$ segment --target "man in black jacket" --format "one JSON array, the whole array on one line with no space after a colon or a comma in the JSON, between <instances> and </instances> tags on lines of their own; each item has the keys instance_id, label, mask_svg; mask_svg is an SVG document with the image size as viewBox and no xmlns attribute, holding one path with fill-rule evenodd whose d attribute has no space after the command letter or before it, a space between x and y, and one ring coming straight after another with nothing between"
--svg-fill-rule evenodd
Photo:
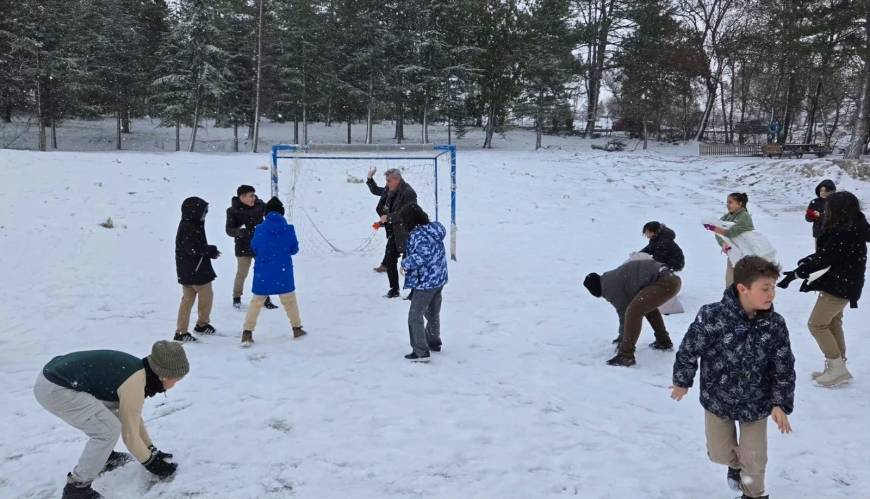
<instances>
[{"instance_id":1,"label":"man in black jacket","mask_svg":"<svg viewBox=\"0 0 870 499\"><path fill-rule=\"evenodd\" d=\"M387 271L390 288L385 297L392 298L400 296L399 289L399 276L397 264L399 257L404 251L407 233L399 221L397 215L405 206L417 203L417 195L413 188L403 180L400 169L390 169L385 172L387 187L380 187L372 180L377 168L371 167L368 174L367 184L372 194L380 197L376 210L380 218L378 223L385 228L387 235L386 251L383 263Z\"/></svg>"},{"instance_id":2,"label":"man in black jacket","mask_svg":"<svg viewBox=\"0 0 870 499\"><path fill-rule=\"evenodd\" d=\"M205 334L213 334L216 330L209 322L213 299L212 281L217 277L210 261L219 257L220 253L216 247L207 243L204 227L204 222L208 209L208 203L199 197L188 197L181 206L182 218L177 230L175 255L178 281L183 287L183 293L178 313L177 325L174 340L188 342L197 340L188 331L192 307L198 296L198 317L194 331Z\"/></svg>"},{"instance_id":3,"label":"man in black jacket","mask_svg":"<svg viewBox=\"0 0 870 499\"><path fill-rule=\"evenodd\" d=\"M263 221L265 214L265 203L256 196L254 187L247 185L240 185L237 190L237 196L232 198L231 205L226 211L226 224L225 228L227 235L234 238L235 244L235 255L237 259L237 272L234 280L233 291L233 307L240 309L245 280L249 273L254 256L251 246L251 242L255 227ZM278 308L267 297L264 306L268 309Z\"/></svg>"}]
</instances>

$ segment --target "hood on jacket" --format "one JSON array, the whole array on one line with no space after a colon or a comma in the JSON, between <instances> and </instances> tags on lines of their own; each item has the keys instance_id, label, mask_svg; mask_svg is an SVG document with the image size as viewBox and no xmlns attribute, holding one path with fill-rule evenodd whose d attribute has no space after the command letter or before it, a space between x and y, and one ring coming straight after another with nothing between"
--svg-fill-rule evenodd
<instances>
[{"instance_id":1,"label":"hood on jacket","mask_svg":"<svg viewBox=\"0 0 870 499\"><path fill-rule=\"evenodd\" d=\"M257 226L258 231L261 227L262 228L272 233L279 233L285 230L289 225L283 214L274 211L267 214L263 222Z\"/></svg>"},{"instance_id":2,"label":"hood on jacket","mask_svg":"<svg viewBox=\"0 0 870 499\"><path fill-rule=\"evenodd\" d=\"M231 200L231 207L236 210L245 209L252 209L256 208L261 205L266 205L260 198L256 199L254 206L250 207L242 203L238 196L234 196Z\"/></svg>"},{"instance_id":3,"label":"hood on jacket","mask_svg":"<svg viewBox=\"0 0 870 499\"><path fill-rule=\"evenodd\" d=\"M446 229L441 223L436 221L431 223L419 226L412 231L414 233L419 233L421 237L429 239L433 242L439 242L444 240L446 236Z\"/></svg>"},{"instance_id":4,"label":"hood on jacket","mask_svg":"<svg viewBox=\"0 0 870 499\"><path fill-rule=\"evenodd\" d=\"M829 179L825 179L816 186L815 191L816 196L820 198L820 191L823 186L830 192L836 191L836 187L834 182Z\"/></svg>"},{"instance_id":5,"label":"hood on jacket","mask_svg":"<svg viewBox=\"0 0 870 499\"><path fill-rule=\"evenodd\" d=\"M675 231L665 225L661 225L659 232L652 238L655 240L670 240L672 241L676 239Z\"/></svg>"},{"instance_id":6,"label":"hood on jacket","mask_svg":"<svg viewBox=\"0 0 870 499\"><path fill-rule=\"evenodd\" d=\"M181 211L183 220L191 222L201 222L205 213L207 212L208 204L206 201L198 197L188 197L182 204Z\"/></svg>"}]
</instances>

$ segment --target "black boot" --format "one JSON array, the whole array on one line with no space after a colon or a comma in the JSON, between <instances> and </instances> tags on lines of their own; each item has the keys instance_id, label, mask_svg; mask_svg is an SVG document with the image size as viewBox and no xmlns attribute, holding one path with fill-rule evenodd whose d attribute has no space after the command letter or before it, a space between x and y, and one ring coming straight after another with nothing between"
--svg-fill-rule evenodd
<instances>
[{"instance_id":1,"label":"black boot","mask_svg":"<svg viewBox=\"0 0 870 499\"><path fill-rule=\"evenodd\" d=\"M123 466L133 460L133 458L130 454L121 452L117 452L113 450L110 454L104 467L100 474L105 473L113 470Z\"/></svg>"},{"instance_id":2,"label":"black boot","mask_svg":"<svg viewBox=\"0 0 870 499\"><path fill-rule=\"evenodd\" d=\"M628 367L632 366L636 364L634 354L628 354L623 352L619 352L616 356L607 361L607 364L613 366Z\"/></svg>"},{"instance_id":3,"label":"black boot","mask_svg":"<svg viewBox=\"0 0 870 499\"><path fill-rule=\"evenodd\" d=\"M672 350L673 344L669 337L659 337L653 342L649 344L650 347L657 350L667 351Z\"/></svg>"},{"instance_id":4,"label":"black boot","mask_svg":"<svg viewBox=\"0 0 870 499\"><path fill-rule=\"evenodd\" d=\"M237 309L241 309L241 298L239 297L233 297L233 308Z\"/></svg>"},{"instance_id":5,"label":"black boot","mask_svg":"<svg viewBox=\"0 0 870 499\"><path fill-rule=\"evenodd\" d=\"M742 491L741 470L729 467L728 467L727 474L727 482L730 489L737 491Z\"/></svg>"},{"instance_id":6,"label":"black boot","mask_svg":"<svg viewBox=\"0 0 870 499\"><path fill-rule=\"evenodd\" d=\"M84 484L72 481L70 474L67 478L67 483L63 490L62 499L103 499L103 496L97 492L92 488L90 483Z\"/></svg>"},{"instance_id":7,"label":"black boot","mask_svg":"<svg viewBox=\"0 0 870 499\"><path fill-rule=\"evenodd\" d=\"M277 305L273 304L271 301L270 297L267 296L267 297L264 303L264 307L269 310L278 308Z\"/></svg>"},{"instance_id":8,"label":"black boot","mask_svg":"<svg viewBox=\"0 0 870 499\"><path fill-rule=\"evenodd\" d=\"M412 352L412 353L404 356L404 358L413 362L429 362L430 358L430 354L427 352L421 355Z\"/></svg>"},{"instance_id":9,"label":"black boot","mask_svg":"<svg viewBox=\"0 0 870 499\"><path fill-rule=\"evenodd\" d=\"M384 297L387 298L395 298L400 296L400 292L396 289L390 289Z\"/></svg>"}]
</instances>

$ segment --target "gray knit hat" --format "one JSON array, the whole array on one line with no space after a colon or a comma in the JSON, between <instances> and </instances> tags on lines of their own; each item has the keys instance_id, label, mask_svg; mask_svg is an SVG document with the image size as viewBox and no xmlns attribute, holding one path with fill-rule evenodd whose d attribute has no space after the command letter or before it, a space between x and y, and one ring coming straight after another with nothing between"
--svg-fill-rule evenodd
<instances>
[{"instance_id":1,"label":"gray knit hat","mask_svg":"<svg viewBox=\"0 0 870 499\"><path fill-rule=\"evenodd\" d=\"M177 342L162 340L154 343L151 354L147 357L148 362L151 368L160 378L179 379L184 377L189 371L189 363L182 345Z\"/></svg>"}]
</instances>

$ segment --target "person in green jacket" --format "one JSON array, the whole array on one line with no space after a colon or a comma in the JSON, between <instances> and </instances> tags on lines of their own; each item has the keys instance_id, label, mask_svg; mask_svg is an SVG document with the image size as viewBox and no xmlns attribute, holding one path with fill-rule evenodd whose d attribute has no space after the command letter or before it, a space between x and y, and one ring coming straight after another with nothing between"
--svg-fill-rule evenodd
<instances>
[{"instance_id":1,"label":"person in green jacket","mask_svg":"<svg viewBox=\"0 0 870 499\"><path fill-rule=\"evenodd\" d=\"M728 229L712 226L706 227L717 234L716 239L726 256L732 247L720 236L722 236L732 239L746 232L754 230L752 218L747 208L748 200L748 195L745 193L735 193L728 194L726 205L728 212L719 219L734 224ZM730 287L734 281L733 277L734 267L728 257L726 272L726 288Z\"/></svg>"},{"instance_id":2,"label":"person in green jacket","mask_svg":"<svg viewBox=\"0 0 870 499\"><path fill-rule=\"evenodd\" d=\"M103 497L91 487L92 482L102 473L123 465L135 458L149 471L161 478L171 476L177 468L171 454L159 451L153 444L144 424L141 414L145 398L170 389L189 372L189 363L181 344L169 341L158 341L153 345L151 354L144 358L113 350L79 351L56 357L46 364L37 377L34 387L35 398L47 410L75 428L84 432L89 438L75 468L67 476L67 482L63 490L62 499L99 499ZM132 455L113 451L120 436Z\"/></svg>"}]
</instances>

